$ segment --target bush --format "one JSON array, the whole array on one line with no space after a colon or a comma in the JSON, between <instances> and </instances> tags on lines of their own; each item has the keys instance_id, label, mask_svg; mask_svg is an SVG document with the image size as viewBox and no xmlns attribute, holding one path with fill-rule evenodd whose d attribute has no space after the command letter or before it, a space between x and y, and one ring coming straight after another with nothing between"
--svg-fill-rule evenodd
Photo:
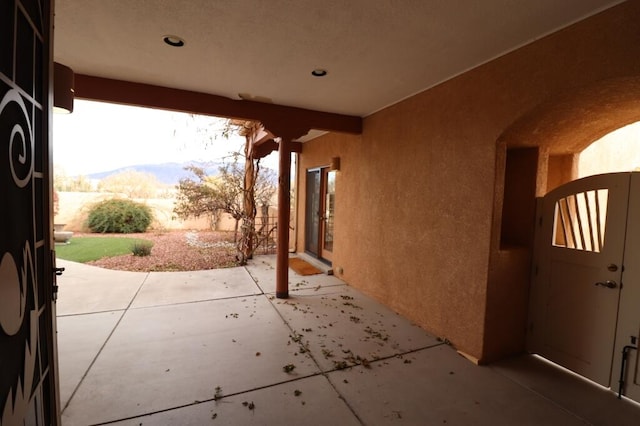
<instances>
[{"instance_id":1,"label":"bush","mask_svg":"<svg viewBox=\"0 0 640 426\"><path fill-rule=\"evenodd\" d=\"M134 256L141 256L139 257L150 256L153 245L153 243L149 241L138 241L133 244L132 248L132 252Z\"/></svg>"},{"instance_id":2,"label":"bush","mask_svg":"<svg viewBox=\"0 0 640 426\"><path fill-rule=\"evenodd\" d=\"M123 199L112 199L103 201L93 206L89 212L87 223L88 227L92 232L103 233L126 233L145 232L151 223L152 219L152 214L150 208L146 205L129 200Z\"/></svg>"}]
</instances>

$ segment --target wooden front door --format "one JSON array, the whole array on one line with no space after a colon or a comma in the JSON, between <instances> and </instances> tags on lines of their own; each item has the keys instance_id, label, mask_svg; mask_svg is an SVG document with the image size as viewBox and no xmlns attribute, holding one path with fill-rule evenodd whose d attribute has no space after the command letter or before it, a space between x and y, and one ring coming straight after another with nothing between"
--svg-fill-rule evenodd
<instances>
[{"instance_id":1,"label":"wooden front door","mask_svg":"<svg viewBox=\"0 0 640 426\"><path fill-rule=\"evenodd\" d=\"M0 4L0 203L3 211L0 232L0 425L25 424L59 425L55 339L54 268L51 233L49 126L52 108L50 104L51 41L51 2L46 0L2 0Z\"/></svg>"},{"instance_id":2,"label":"wooden front door","mask_svg":"<svg viewBox=\"0 0 640 426\"><path fill-rule=\"evenodd\" d=\"M619 377L621 348L637 338L640 327L640 315L637 308L640 304L639 284L640 275L634 277L629 269L640 248L640 232L635 236L628 233L628 229L637 229L630 206L637 205L640 210L640 175L628 172L588 177L569 183L551 192L540 201L532 284L528 343L530 351L537 353L604 386L614 387L614 379Z\"/></svg>"}]
</instances>

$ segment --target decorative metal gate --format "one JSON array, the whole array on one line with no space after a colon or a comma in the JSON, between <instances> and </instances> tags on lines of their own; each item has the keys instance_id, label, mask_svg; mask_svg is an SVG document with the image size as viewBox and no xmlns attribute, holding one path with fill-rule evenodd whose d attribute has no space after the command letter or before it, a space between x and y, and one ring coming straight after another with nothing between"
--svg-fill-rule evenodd
<instances>
[{"instance_id":1,"label":"decorative metal gate","mask_svg":"<svg viewBox=\"0 0 640 426\"><path fill-rule=\"evenodd\" d=\"M0 229L0 425L40 425L59 424L58 417L54 329L55 319L53 296L53 263L50 232L49 147L49 125L51 112L49 83L51 66L50 32L50 0L1 0L0 5L0 207L3 211Z\"/></svg>"}]
</instances>

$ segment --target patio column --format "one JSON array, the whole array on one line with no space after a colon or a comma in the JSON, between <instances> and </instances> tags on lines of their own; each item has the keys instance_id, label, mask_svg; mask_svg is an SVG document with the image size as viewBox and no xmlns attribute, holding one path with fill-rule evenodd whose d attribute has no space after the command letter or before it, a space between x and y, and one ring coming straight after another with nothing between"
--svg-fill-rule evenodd
<instances>
[{"instance_id":1,"label":"patio column","mask_svg":"<svg viewBox=\"0 0 640 426\"><path fill-rule=\"evenodd\" d=\"M289 294L288 283L289 234L290 210L290 179L291 157L291 148L292 142L290 137L284 136L280 138L279 149L278 207L277 232L277 248L276 271L276 298L288 298Z\"/></svg>"}]
</instances>

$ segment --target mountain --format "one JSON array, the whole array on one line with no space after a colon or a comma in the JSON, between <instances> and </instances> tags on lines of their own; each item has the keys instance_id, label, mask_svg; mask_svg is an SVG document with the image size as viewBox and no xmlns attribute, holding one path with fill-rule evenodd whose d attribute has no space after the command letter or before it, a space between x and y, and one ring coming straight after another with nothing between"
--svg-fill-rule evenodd
<instances>
[{"instance_id":1,"label":"mountain","mask_svg":"<svg viewBox=\"0 0 640 426\"><path fill-rule=\"evenodd\" d=\"M120 173L126 171L133 171L152 174L163 184L176 185L180 179L189 177L196 178L192 173L184 168L191 165L202 168L210 175L217 175L222 162L203 162L193 161L180 163L174 162L158 164L147 164L135 165L119 168L113 170L95 173L86 176L90 179L101 180L108 176Z\"/></svg>"}]
</instances>

